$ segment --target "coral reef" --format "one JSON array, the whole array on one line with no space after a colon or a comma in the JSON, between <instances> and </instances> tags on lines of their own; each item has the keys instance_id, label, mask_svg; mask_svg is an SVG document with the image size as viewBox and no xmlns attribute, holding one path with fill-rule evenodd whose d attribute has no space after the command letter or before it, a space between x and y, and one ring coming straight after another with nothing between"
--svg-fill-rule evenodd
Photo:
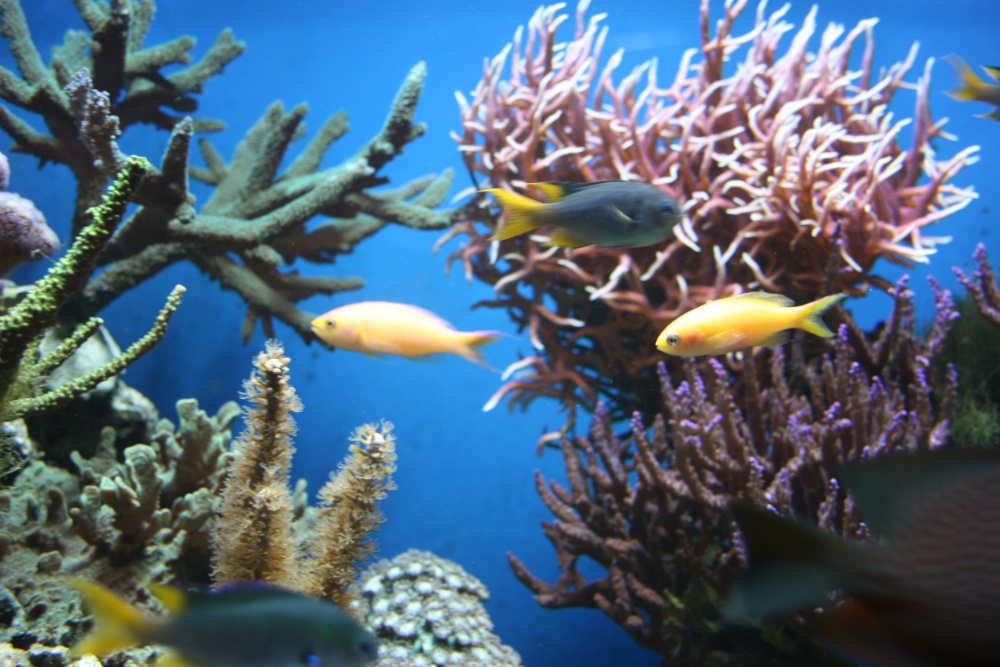
<instances>
[{"instance_id":1,"label":"coral reef","mask_svg":"<svg viewBox=\"0 0 1000 667\"><path fill-rule=\"evenodd\" d=\"M994 364L982 362L984 358L993 358L1000 353L1000 291L984 245L978 244L973 254L976 267L970 276L955 266L954 271L959 280L967 289L967 296L958 300L957 307L961 315L946 342L946 357L956 365L961 381L953 412L951 436L959 445L988 446L996 444L1000 438L1000 373Z\"/></svg>"},{"instance_id":2,"label":"coral reef","mask_svg":"<svg viewBox=\"0 0 1000 667\"><path fill-rule=\"evenodd\" d=\"M43 355L37 343L45 330L54 326L66 303L88 279L100 254L121 221L127 205L148 169L148 162L144 158L130 157L123 161L121 170L100 203L87 211L88 224L77 234L66 254L13 305L0 307L0 424L49 411L83 394L116 375L152 348L164 335L169 321L179 304L185 287L178 285L172 290L149 331L122 353L76 378L69 379L58 386L46 385L46 379L93 335L97 332L103 321L93 316L67 332L56 346ZM0 433L0 475L6 473L14 464L8 439Z\"/></svg>"},{"instance_id":3,"label":"coral reef","mask_svg":"<svg viewBox=\"0 0 1000 667\"><path fill-rule=\"evenodd\" d=\"M143 442L117 451L115 429L105 427L99 449L88 458L75 451L68 457L75 472L45 461L46 445L38 446L9 489L0 490L0 665L64 667L71 662L66 648L88 631L89 619L81 610L78 595L64 580L70 574L103 582L140 606L160 610L146 584L174 580L192 583L263 580L329 599L365 619L384 641L382 665L521 665L516 652L500 643L480 602L489 598L485 586L452 562L415 550L389 562L378 563L359 578L359 570L375 551L370 535L385 519L378 506L394 485L391 475L396 469L395 439L390 422L360 425L351 435L349 455L320 491L318 507L307 507L303 482L291 490L288 485L295 427L291 414L302 406L289 380L289 359L273 339L254 361L254 371L244 386L246 429L230 447L230 429L239 412L235 403L227 403L211 418L191 399L177 402L179 426L160 419ZM76 666L147 664L158 651L148 647L128 650L98 663L88 655L72 663Z\"/></svg>"},{"instance_id":4,"label":"coral reef","mask_svg":"<svg viewBox=\"0 0 1000 667\"><path fill-rule=\"evenodd\" d=\"M483 78L468 99L460 96L462 131L454 136L477 186L524 191L533 182L556 181L636 180L654 184L684 203L686 218L666 243L629 251L592 246L565 252L526 236L495 244L489 238L494 224L488 211L467 206L468 220L455 226L442 240L463 239L449 261L462 263L466 274L493 286L497 297L479 305L505 309L519 328L526 329L537 354L509 366L508 381L486 405L491 408L504 398L523 407L539 396L557 397L572 412L575 405L590 408L601 398L616 417L622 417L656 390L655 366L661 358L651 345L659 330L679 314L706 301L753 288L780 293L802 302L835 292L863 293L868 286L892 287L872 270L880 259L904 265L925 261L946 238L927 235L930 226L966 206L976 194L951 182L975 157L976 147L963 148L945 159L932 143L947 136L929 110L930 61L914 84L905 80L916 59L915 46L903 61L879 73L873 65L875 19L848 29L833 24L820 34L816 51L807 51L817 31L815 7L798 30L782 19L788 7L767 15L761 2L752 29L742 35L733 31L747 0L726 1L721 18L712 23L707 0L701 3L700 48L686 51L672 81L662 82L654 59L618 79L619 51L600 65L607 29L600 26L605 14L586 17L587 1L577 5L574 36L559 42L556 31L568 18L559 5L543 6L498 56L485 63ZM888 110L906 87L916 89L912 119L895 120ZM786 49L778 48L786 33L792 33Z\"/></svg>"},{"instance_id":5,"label":"coral reef","mask_svg":"<svg viewBox=\"0 0 1000 667\"><path fill-rule=\"evenodd\" d=\"M34 155L44 162L67 164L78 182L73 237L83 229L87 212L122 159L115 139L139 122L171 131L160 167L146 179L135 196L141 206L117 232L111 244L97 259L103 270L85 284L68 311L81 322L136 285L177 262L189 261L226 289L237 292L249 307L242 338L246 341L258 320L268 336L274 336L273 317L283 321L308 341L314 340L309 323L313 316L299 309L296 303L311 296L361 288L360 278L302 277L294 270L281 270L297 260L327 264L391 222L422 229L442 229L450 223L449 212L432 210L442 202L452 179L451 172L417 179L392 190L373 190L389 181L380 171L426 129L413 119L426 69L421 62L407 75L380 132L342 165L320 170L320 162L331 145L348 130L344 113L331 116L293 161L288 154L291 144L305 134L305 104L286 112L278 102L272 104L242 141L228 164L205 139L199 142L206 169L188 168L189 154L194 133L222 129L222 123L177 115L195 112L201 87L240 54L244 46L225 30L199 62L190 65L194 39L186 36L156 46L142 46L155 9L153 0L114 0L109 4L83 0L75 4L90 34L70 30L46 67L33 41L19 0L1 0L0 32L9 44L21 75L0 69L0 99L42 119L49 133L36 130L5 107L0 110L0 127L16 141L12 149ZM198 209L188 187L189 174L215 188L205 204ZM334 219L308 230L307 223L320 214ZM189 64L166 74L165 67Z\"/></svg>"},{"instance_id":6,"label":"coral reef","mask_svg":"<svg viewBox=\"0 0 1000 667\"><path fill-rule=\"evenodd\" d=\"M757 627L726 626L719 617L720 600L746 564L737 529L725 510L730 501L744 500L780 513L805 517L838 534L864 539L868 532L835 475L841 462L899 451L916 451L939 447L945 442L957 377L949 366L941 392L935 392L931 376L954 315L950 294L932 283L938 313L926 341L916 336L912 296L903 280L890 291L895 303L890 319L872 341L853 325L841 325L829 351L806 362L800 341L747 356L733 372L715 359L684 360L682 381L674 382L663 364L659 365L660 411L651 422L634 413L629 434L616 436L609 412L599 404L588 436L561 440L569 487L536 475L536 489L557 520L543 525L545 534L555 548L561 575L553 584L536 577L517 557L508 555L515 573L545 608L596 607L613 619L639 644L662 655L666 664L728 664L738 655L768 656L767 664L824 664L831 659L803 633L802 616L783 629L781 623L763 622ZM586 577L594 562L607 572L602 576Z\"/></svg>"},{"instance_id":7,"label":"coral reef","mask_svg":"<svg viewBox=\"0 0 1000 667\"><path fill-rule=\"evenodd\" d=\"M119 456L114 447L115 431L106 428L100 449L89 458L73 454L75 473L33 458L20 471L11 487L0 491L0 624L0 640L22 650L39 643L50 647L71 645L85 630L76 595L69 592L64 579L69 574L101 580L132 598L148 603L145 584L183 576L194 582L206 576L209 552L206 533L215 513L231 426L239 412L234 402L223 405L214 417L206 414L192 398L177 403L178 426L165 419L159 420L147 443L128 447Z\"/></svg>"},{"instance_id":8,"label":"coral reef","mask_svg":"<svg viewBox=\"0 0 1000 667\"><path fill-rule=\"evenodd\" d=\"M238 439L222 493L218 522L213 532L213 580L217 583L236 581L264 581L330 600L347 609L351 600L349 588L356 576L358 565L375 552L368 536L384 519L377 505L394 486L390 475L395 471L395 440L390 423L362 425L352 433L350 453L340 469L320 491L321 506L309 517L295 508L289 482L295 425L291 413L303 408L288 378L288 359L278 341L271 340L254 361L255 372L244 386L244 396L251 402L245 413L246 430ZM299 540L293 524L297 519L308 524L306 539Z\"/></svg>"},{"instance_id":9,"label":"coral reef","mask_svg":"<svg viewBox=\"0 0 1000 667\"><path fill-rule=\"evenodd\" d=\"M363 572L357 584L358 594L354 609L379 639L381 656L374 667L433 667L451 665L467 667L518 667L522 664L519 655L492 633L493 624L482 604L489 596L485 585L455 563L428 552L412 549L390 560L379 561Z\"/></svg>"}]
</instances>

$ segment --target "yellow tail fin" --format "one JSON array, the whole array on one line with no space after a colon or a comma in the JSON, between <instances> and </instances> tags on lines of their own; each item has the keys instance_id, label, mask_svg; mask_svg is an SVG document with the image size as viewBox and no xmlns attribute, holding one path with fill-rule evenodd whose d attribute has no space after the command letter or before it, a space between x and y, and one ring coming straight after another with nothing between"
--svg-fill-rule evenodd
<instances>
[{"instance_id":1,"label":"yellow tail fin","mask_svg":"<svg viewBox=\"0 0 1000 667\"><path fill-rule=\"evenodd\" d=\"M70 578L69 582L81 593L96 623L91 633L72 648L71 655L77 657L88 654L103 656L142 641L152 621L139 610L101 584L80 578Z\"/></svg>"},{"instance_id":2,"label":"yellow tail fin","mask_svg":"<svg viewBox=\"0 0 1000 667\"><path fill-rule=\"evenodd\" d=\"M960 79L958 88L946 94L958 100L979 100L984 86L986 85L966 63L963 59L956 55L949 55L944 58L955 70Z\"/></svg>"},{"instance_id":3,"label":"yellow tail fin","mask_svg":"<svg viewBox=\"0 0 1000 667\"><path fill-rule=\"evenodd\" d=\"M507 335L498 331L474 331L472 332L459 332L461 345L456 354L488 370L494 370L486 361L479 349L484 345L494 342L500 338Z\"/></svg>"},{"instance_id":4,"label":"yellow tail fin","mask_svg":"<svg viewBox=\"0 0 1000 667\"><path fill-rule=\"evenodd\" d=\"M828 296L803 306L803 319L799 326L802 329L808 332L821 337L826 338L832 337L834 334L825 323L822 319L823 314L839 302L848 296L845 292L844 293Z\"/></svg>"},{"instance_id":5,"label":"yellow tail fin","mask_svg":"<svg viewBox=\"0 0 1000 667\"><path fill-rule=\"evenodd\" d=\"M494 195L506 214L505 221L494 231L493 240L505 240L531 231L543 225L539 218L546 205L519 194L496 188L481 190Z\"/></svg>"}]
</instances>

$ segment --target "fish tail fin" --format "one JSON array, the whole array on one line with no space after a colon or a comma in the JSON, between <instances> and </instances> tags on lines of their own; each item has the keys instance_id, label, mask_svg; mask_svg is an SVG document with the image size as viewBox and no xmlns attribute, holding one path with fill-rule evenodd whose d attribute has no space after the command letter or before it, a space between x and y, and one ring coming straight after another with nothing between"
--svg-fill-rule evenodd
<instances>
[{"instance_id":1,"label":"fish tail fin","mask_svg":"<svg viewBox=\"0 0 1000 667\"><path fill-rule=\"evenodd\" d=\"M853 545L812 525L788 519L746 503L735 503L730 507L739 525L742 541L747 551L750 568L731 595L724 611L726 617L735 620L749 616L767 616L790 612L820 601L826 593L845 584L846 561L855 558Z\"/></svg>"},{"instance_id":2,"label":"fish tail fin","mask_svg":"<svg viewBox=\"0 0 1000 667\"><path fill-rule=\"evenodd\" d=\"M948 92L947 94L952 97L959 100L979 100L982 95L984 89L987 85L968 65L962 58L956 55L949 55L944 58L955 70L959 78L959 86L954 90Z\"/></svg>"},{"instance_id":3,"label":"fish tail fin","mask_svg":"<svg viewBox=\"0 0 1000 667\"><path fill-rule=\"evenodd\" d=\"M142 612L106 587L93 581L75 577L68 580L81 593L95 621L94 627L88 635L71 649L71 655L78 657L87 654L104 656L141 641L147 634L152 621Z\"/></svg>"},{"instance_id":4,"label":"fish tail fin","mask_svg":"<svg viewBox=\"0 0 1000 667\"><path fill-rule=\"evenodd\" d=\"M823 338L831 338L834 334L823 320L822 316L831 308L842 300L848 296L845 292L825 297L803 306L803 317L799 327L808 332Z\"/></svg>"},{"instance_id":5,"label":"fish tail fin","mask_svg":"<svg viewBox=\"0 0 1000 667\"><path fill-rule=\"evenodd\" d=\"M494 232L491 240L505 240L531 231L543 225L539 219L546 205L520 194L496 188L481 190L494 195L504 211L505 217L503 222Z\"/></svg>"},{"instance_id":6,"label":"fish tail fin","mask_svg":"<svg viewBox=\"0 0 1000 667\"><path fill-rule=\"evenodd\" d=\"M487 362L483 356L480 348L485 345L493 342L507 335L498 331L474 331L472 332L460 332L460 344L456 354L488 370L495 371Z\"/></svg>"}]
</instances>

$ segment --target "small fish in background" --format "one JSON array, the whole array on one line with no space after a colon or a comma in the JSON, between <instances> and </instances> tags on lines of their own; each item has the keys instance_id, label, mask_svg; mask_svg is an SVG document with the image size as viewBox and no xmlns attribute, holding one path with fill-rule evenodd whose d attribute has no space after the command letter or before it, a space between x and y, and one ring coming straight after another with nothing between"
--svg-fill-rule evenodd
<instances>
[{"instance_id":1,"label":"small fish in background","mask_svg":"<svg viewBox=\"0 0 1000 667\"><path fill-rule=\"evenodd\" d=\"M433 313L412 305L388 302L360 302L336 308L312 320L312 328L317 337L335 347L372 355L389 354L415 359L438 353L455 354L485 368L490 369L478 348L503 336L502 332L490 331L463 332L455 330L453 326Z\"/></svg>"},{"instance_id":2,"label":"small fish in background","mask_svg":"<svg viewBox=\"0 0 1000 667\"><path fill-rule=\"evenodd\" d=\"M645 183L621 181L601 181L587 183L553 182L532 184L543 191L550 203L539 202L519 194L496 188L481 190L495 196L505 213L505 220L494 233L492 240L506 240L542 227L554 227L547 245L575 248L590 245L610 247L639 247L651 245L664 240L684 215L677 201L654 186Z\"/></svg>"},{"instance_id":3,"label":"small fish in background","mask_svg":"<svg viewBox=\"0 0 1000 667\"><path fill-rule=\"evenodd\" d=\"M158 617L144 613L101 584L75 577L69 582L79 590L95 619L92 632L71 649L74 657L90 654L105 656L135 644L161 644L170 650L156 662L159 667L360 667L371 664L378 657L375 637L363 628L347 613L333 604L279 588L256 584L233 585L217 592L186 592L172 586L152 585L151 590L167 609L169 615Z\"/></svg>"},{"instance_id":4,"label":"small fish in background","mask_svg":"<svg viewBox=\"0 0 1000 667\"><path fill-rule=\"evenodd\" d=\"M816 526L787 519L744 503L732 506L749 559L750 569L730 597L725 613L730 619L781 614L817 605L831 590L842 589L851 599L819 621L819 632L830 641L858 658L888 667L1000 665L1000 449L935 450L873 459L844 466L838 478L852 494L861 517L880 540L871 542L850 541L820 530Z\"/></svg>"},{"instance_id":5,"label":"small fish in background","mask_svg":"<svg viewBox=\"0 0 1000 667\"><path fill-rule=\"evenodd\" d=\"M753 346L777 346L786 343L791 329L801 329L826 339L834 334L821 319L824 313L848 295L842 293L829 296L801 306L794 306L794 302L786 296L757 291L741 294L707 303L680 316L665 328L656 339L655 347L668 355L689 357L725 354Z\"/></svg>"},{"instance_id":6,"label":"small fish in background","mask_svg":"<svg viewBox=\"0 0 1000 667\"><path fill-rule=\"evenodd\" d=\"M958 55L949 55L944 58L954 68L960 79L958 88L948 93L953 98L964 101L979 101L988 103L997 107L994 111L977 117L1000 120L1000 67L982 66L982 68L995 82L989 82L982 80Z\"/></svg>"}]
</instances>

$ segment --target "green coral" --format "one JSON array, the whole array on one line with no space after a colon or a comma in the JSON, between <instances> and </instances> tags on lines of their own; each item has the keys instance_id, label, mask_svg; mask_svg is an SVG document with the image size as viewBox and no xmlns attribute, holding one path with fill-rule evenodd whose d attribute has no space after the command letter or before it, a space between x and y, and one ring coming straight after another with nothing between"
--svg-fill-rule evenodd
<instances>
[{"instance_id":1,"label":"green coral","mask_svg":"<svg viewBox=\"0 0 1000 667\"><path fill-rule=\"evenodd\" d=\"M983 363L983 359L994 359L1000 356L1000 329L980 313L972 296L967 293L964 297L957 299L956 304L960 317L954 322L945 343L944 360L954 364L959 376L959 388L955 399L950 434L953 441L964 446L987 446L996 444L1000 438L1000 367L991 363Z\"/></svg>"},{"instance_id":2,"label":"green coral","mask_svg":"<svg viewBox=\"0 0 1000 667\"><path fill-rule=\"evenodd\" d=\"M105 380L119 373L154 346L164 335L167 323L179 304L184 288L179 285L172 291L150 330L118 357L98 368L55 388L44 388L44 381L52 371L69 358L102 324L101 318L91 318L76 328L53 350L43 356L38 352L38 343L44 331L57 324L57 316L64 303L88 280L98 257L114 233L132 196L151 167L145 158L131 157L123 161L123 168L99 205L88 210L90 221L77 235L67 253L27 293L21 300L0 314L0 422L7 422L48 411L92 389ZM17 458L9 437L0 441L0 476L15 468Z\"/></svg>"}]
</instances>

